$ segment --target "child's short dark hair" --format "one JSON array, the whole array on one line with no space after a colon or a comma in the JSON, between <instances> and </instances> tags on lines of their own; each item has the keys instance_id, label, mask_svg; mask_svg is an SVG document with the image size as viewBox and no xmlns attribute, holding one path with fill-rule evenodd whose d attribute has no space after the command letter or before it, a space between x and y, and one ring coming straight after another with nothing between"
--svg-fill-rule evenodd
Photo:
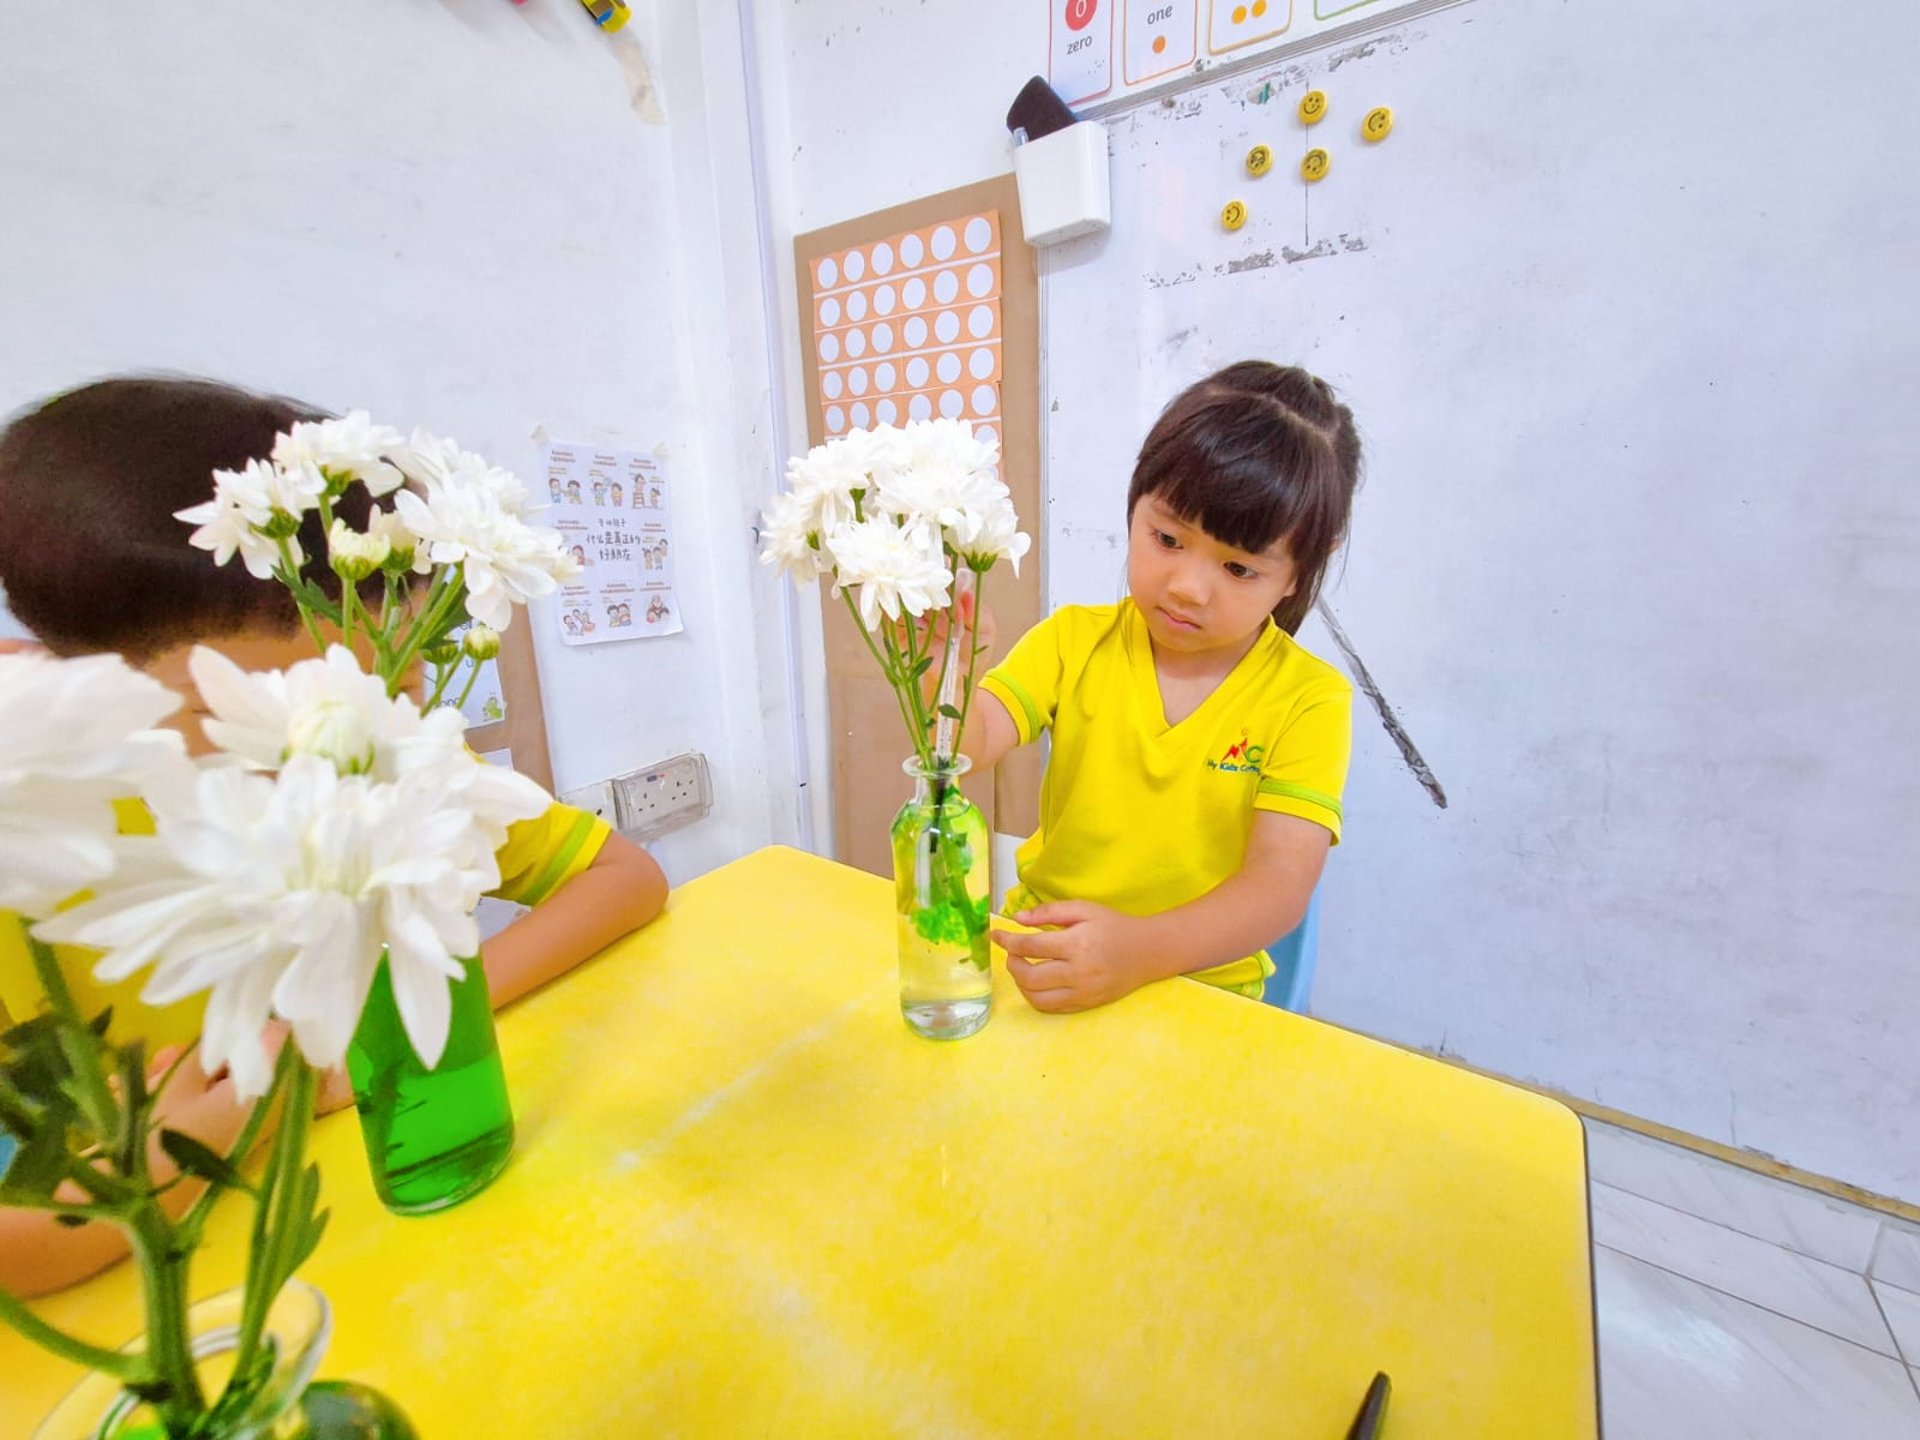
<instances>
[{"instance_id":1,"label":"child's short dark hair","mask_svg":"<svg viewBox=\"0 0 1920 1440\"><path fill-rule=\"evenodd\" d=\"M1273 611L1276 624L1293 634L1316 602L1328 563L1345 536L1360 475L1361 447L1351 414L1326 383L1300 368L1243 360L1191 386L1166 406L1144 443L1128 490L1128 518L1142 498L1151 494L1187 523L1195 524L1224 544L1256 554L1285 538L1296 570L1297 589Z\"/></svg>"},{"instance_id":2,"label":"child's short dark hair","mask_svg":"<svg viewBox=\"0 0 1920 1440\"><path fill-rule=\"evenodd\" d=\"M11 612L57 654L120 652L138 664L176 645L257 630L296 630L300 613L283 585L253 578L238 561L222 567L187 541L191 529L174 514L212 497L216 469L235 469L271 453L276 436L296 422L326 418L323 411L203 380L127 377L96 382L49 399L20 415L0 435L0 580ZM299 534L308 578L337 595L319 517L309 514ZM353 486L336 510L350 524L364 529L368 506L363 489Z\"/></svg>"}]
</instances>

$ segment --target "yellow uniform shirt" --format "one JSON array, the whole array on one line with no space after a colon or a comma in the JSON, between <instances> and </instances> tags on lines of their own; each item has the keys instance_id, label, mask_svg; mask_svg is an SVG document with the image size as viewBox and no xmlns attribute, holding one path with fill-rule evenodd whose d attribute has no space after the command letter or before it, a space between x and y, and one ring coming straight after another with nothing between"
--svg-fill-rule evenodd
<instances>
[{"instance_id":1,"label":"yellow uniform shirt","mask_svg":"<svg viewBox=\"0 0 1920 1440\"><path fill-rule=\"evenodd\" d=\"M1062 608L1026 634L980 685L1007 709L1024 744L1050 729L1053 744L1042 787L1040 829L1018 850L1019 885L1008 899L1009 913L1037 903L1082 899L1138 916L1160 913L1200 898L1240 869L1256 810L1295 815L1325 826L1339 841L1342 792L1349 760L1352 688L1347 679L1270 622L1249 653L1192 714L1171 727L1166 720L1146 622L1130 599L1116 605ZM1261 952L1199 973L1194 977L1233 988L1259 982L1273 969Z\"/></svg>"},{"instance_id":2,"label":"yellow uniform shirt","mask_svg":"<svg viewBox=\"0 0 1920 1440\"><path fill-rule=\"evenodd\" d=\"M588 813L556 802L542 816L510 826L506 842L496 855L502 881L494 896L518 903L535 906L593 862L611 832L605 822ZM148 975L145 971L116 984L99 983L91 974L96 952L60 945L54 950L82 1015L91 1017L110 1005L115 1012L110 1037L119 1043L135 1038L145 1039L150 1054L164 1046L193 1044L201 1031L205 995L196 995L164 1009L149 1008L137 999ZM44 998L18 918L0 911L0 1017L26 1018L40 1011ZM117 804L122 833L152 834L152 820L138 801Z\"/></svg>"}]
</instances>

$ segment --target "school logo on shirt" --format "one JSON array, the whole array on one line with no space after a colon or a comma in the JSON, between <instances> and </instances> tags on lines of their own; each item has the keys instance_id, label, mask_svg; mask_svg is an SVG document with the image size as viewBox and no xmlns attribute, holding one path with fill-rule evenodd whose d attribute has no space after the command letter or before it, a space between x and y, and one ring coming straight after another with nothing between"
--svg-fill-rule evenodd
<instances>
[{"instance_id":1,"label":"school logo on shirt","mask_svg":"<svg viewBox=\"0 0 1920 1440\"><path fill-rule=\"evenodd\" d=\"M1257 772L1264 758L1265 746L1251 743L1249 730L1243 726L1239 740L1227 748L1223 756L1218 759L1209 758L1205 763L1207 768L1225 772Z\"/></svg>"}]
</instances>

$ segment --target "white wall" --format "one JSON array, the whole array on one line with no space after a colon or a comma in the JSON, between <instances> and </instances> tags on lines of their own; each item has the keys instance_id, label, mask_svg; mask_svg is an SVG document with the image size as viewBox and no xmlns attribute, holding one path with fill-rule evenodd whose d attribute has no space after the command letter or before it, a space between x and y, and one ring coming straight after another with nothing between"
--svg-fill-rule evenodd
<instances>
[{"instance_id":1,"label":"white wall","mask_svg":"<svg viewBox=\"0 0 1920 1440\"><path fill-rule=\"evenodd\" d=\"M537 463L536 426L556 437L665 449L675 490L684 635L574 650L561 647L545 609L533 613L557 785L564 790L688 748L709 753L717 792L715 814L656 847L676 881L797 829L783 688L759 646L773 592L752 563L746 497L769 463L764 432L765 356L750 341L756 318L725 298L758 264L721 241L738 205L745 150L737 125L710 134L707 112L739 113L738 55L725 25L706 35L681 6L642 7L623 41L659 84L659 110L635 104L622 52L572 4L509 5L500 0L264 6L228 1L140 5L102 29L97 17L68 6L17 7L0 51L0 172L11 200L0 214L0 411L106 372L162 369L202 374L445 431L524 474Z\"/></svg>"},{"instance_id":2,"label":"white wall","mask_svg":"<svg viewBox=\"0 0 1920 1440\"><path fill-rule=\"evenodd\" d=\"M1832 482L1846 507L1823 506L1816 483L1808 506L1833 521L1810 543L1801 516L1782 512L1775 530L1762 531L1759 503L1749 521L1730 499L1715 542L1699 543L1672 519L1677 503L1700 506L1702 496L1743 495L1749 482L1765 486L1776 510L1793 490L1769 471L1790 469L1784 456L1740 452L1751 472L1735 475L1726 464L1738 447L1703 444L1675 476L1655 466L1632 494L1648 522L1609 552L1617 584L1644 584L1635 568L1660 562L1696 586L1689 604L1671 623L1702 637L1697 645L1668 646L1669 624L1650 631L1661 665L1693 672L1688 694L1717 695L1732 709L1722 731L1751 731L1772 744L1784 685L1814 721L1806 733L1848 736L1823 767L1728 758L1725 734L1664 709L1642 710L1630 739L1660 761L1645 769L1664 798L1679 790L1695 824L1668 823L1660 845L1634 854L1590 845L1576 868L1562 854L1567 831L1603 839L1623 824L1613 784L1614 751L1601 744L1533 746L1510 720L1519 704L1461 705L1459 674L1487 664L1491 632L1518 629L1549 638L1503 660L1498 675L1556 674L1529 704L1555 718L1547 730L1575 737L1609 712L1594 704L1593 661L1615 612L1606 569L1569 550L1578 567L1521 606L1498 598L1501 580L1523 573L1497 553L1480 568L1461 633L1435 644L1436 588L1425 569L1410 568L1414 579L1362 589L1364 563L1402 542L1416 556L1421 536L1440 536L1457 552L1468 529L1504 542L1513 507L1461 508L1461 495L1485 495L1486 483L1444 484L1444 460L1416 459L1417 480L1375 469L1357 526L1351 588L1338 590L1337 605L1456 793L1451 811L1435 812L1405 774L1363 701L1358 711L1352 857L1343 850L1332 876L1320 999L1331 1018L1547 1083L1724 1141L1767 1150L1807 1167L1912 1199L1918 1185L1910 1146L1886 1143L1913 1096L1912 1067L1902 1061L1900 1020L1913 1012L1913 988L1901 957L1911 949L1913 824L1901 800L1913 787L1912 727L1900 728L1913 699L1911 629L1878 628L1879 649L1865 646L1861 621L1869 601L1912 590L1910 475L1912 447L1899 451L1899 436L1912 434L1897 403L1879 405L1879 421L1856 413L1899 384L1863 375L1853 402L1804 418L1788 402L1764 424L1736 433L1742 443L1784 432L1804 447L1831 416ZM1804 343L1817 350L1777 360L1786 307L1764 304L1722 334L1693 337L1702 346L1724 341L1726 370L1752 379L1771 364L1783 394L1805 397L1808 372L1816 369L1830 387L1876 350L1891 354L1899 320L1858 310L1859 294L1898 269L1860 269L1856 255L1897 249L1886 202L1909 188L1912 166L1891 164L1898 143L1864 117L1872 96L1885 93L1899 47L1851 57L1855 39L1830 27L1796 51L1786 3L1771 6L1772 18L1703 16L1685 46L1667 47L1652 6L1633 7L1637 31L1606 35L1622 7L1573 8L1487 0L1447 15L1470 36L1491 30L1494 16L1526 16L1552 33L1528 38L1534 60L1499 92L1501 103L1463 105L1458 80L1445 96L1422 92L1417 72L1379 68L1404 46L1384 46L1376 60L1334 74L1323 56L1315 77L1348 86L1354 106L1368 85L1407 110L1382 163L1400 164L1393 186L1331 188L1312 201L1317 222L1360 232L1339 204L1370 206L1376 250L1365 259L1381 270L1395 221L1417 213L1449 222L1442 238L1475 237L1485 219L1482 195L1569 173L1560 201L1627 258L1642 253L1654 286L1621 305L1615 323L1644 325L1650 359L1614 368L1607 385L1645 388L1654 407L1676 407L1645 427L1662 441L1651 453L1672 456L1676 431L1705 434L1728 403L1725 385L1711 405L1683 388L1666 357L1692 341L1671 321L1670 294L1699 291L1780 250L1787 258L1777 277L1789 301L1843 293L1856 308L1821 316ZM1021 82L1046 67L1045 8L1036 0L914 5L904 0L797 4L758 0L767 90L782 102L774 153L791 164L791 189L780 205L781 238L1004 171L1010 165L1001 117ZM1057 418L1051 444L1050 594L1063 597L1062 570L1073 558L1061 532L1070 519L1104 544L1112 513L1062 512L1062 500L1098 491L1097 475L1126 467L1152 403L1133 389L1151 384L1164 400L1169 366L1144 339L1176 345L1172 299L1141 300L1144 264L1099 267L1103 252L1138 260L1139 234L1115 234L1064 249L1043 261L1042 284L1056 296L1043 309L1043 399L1083 405L1077 431L1070 413ZM1220 127L1217 146L1190 139L1168 174L1172 146L1147 158L1145 141L1121 157L1128 166L1152 165L1162 197L1187 191L1180 211L1207 229L1248 140ZM1305 287L1331 284L1319 267L1348 264L1338 258L1256 275L1269 288L1294 285L1266 314L1277 332L1292 326L1315 363L1337 366L1350 304L1326 305L1327 317L1308 310ZM1798 75L1846 72L1876 79L1828 108L1844 115L1845 155L1820 157L1819 132L1793 132L1793 110L1754 101L1753 90L1791 91ZM1387 345L1367 348L1337 378L1396 357L1397 336L1454 324L1470 338L1480 315L1454 316L1468 291L1443 282L1422 294L1381 296ZM1517 775L1538 776L1542 769L1564 777L1558 821L1516 833L1496 828L1489 802ZM1519 474L1555 478L1569 446L1555 415L1530 415L1524 424L1496 414L1488 434L1529 436L1538 447ZM1511 348L1521 373L1483 401L1497 412L1512 394L1528 395L1528 367L1564 342L1550 323L1487 337L1490 349ZM1420 456L1420 435L1439 433L1423 405L1402 403L1368 421L1384 455ZM1634 112L1634 125L1609 123L1618 77L1638 69L1661 78L1648 92L1669 97L1655 110ZM1478 828L1513 852L1470 883L1455 883L1462 835ZM1549 916L1557 927L1596 908L1615 917L1563 943L1525 948L1526 920ZM1050 371L1076 345L1081 352L1106 350L1099 383ZM1568 524L1626 493L1618 483L1567 502ZM1126 320L1062 334L1071 319L1061 297L1081 302L1080 315L1124 312ZM782 300L787 362L798 377L799 339L789 281ZM1799 786L1800 802L1767 807L1760 783ZM1418 943L1435 912L1458 917L1443 943ZM1765 213L1775 192L1800 196L1791 225ZM1549 91L1539 108L1553 123L1514 117L1536 85ZM1754 643L1752 620L1761 615L1780 621L1778 643ZM1068 598L1111 598L1121 577L1118 559L1107 560L1111 582ZM1819 727L1819 696L1841 696L1826 732ZM1484 264L1467 256L1457 275L1485 285ZM1535 153L1563 135L1566 151L1545 166ZM1492 256L1523 248L1517 234L1485 247ZM1469 955L1477 935L1500 936L1499 949ZM1233 119L1239 98L1221 91L1214 108ZM1597 220L1581 210L1603 192L1612 199ZM1410 919L1406 897L1416 891L1433 904ZM1819 800L1821 781L1843 775L1823 793L1842 796L1837 810ZM1701 177L1683 173L1702 153L1715 158ZM1578 183L1585 165L1617 189ZM1570 95L1565 77L1577 70L1588 88ZM1811 578L1825 583L1802 602L1796 590ZM1455 403L1443 384L1426 405ZM1703 242L1673 223L1675 216L1697 225ZM1223 339L1255 322L1216 325ZM1723 683L1737 654L1741 684ZM1725 584L1692 579L1708 566ZM1563 493L1542 487L1547 512ZM1658 137L1637 148L1628 141L1641 131ZM1651 207L1661 223L1635 229ZM1448 910L1444 888L1451 883L1460 899ZM1072 474L1061 473L1063 446L1073 459ZM1683 267L1700 265L1689 291ZM1238 355L1208 352L1207 360L1221 363ZM1361 157L1342 149L1357 176ZM1672 804L1647 807L1650 822ZM1797 740L1774 749L1796 754ZM1396 398L1421 392L1412 382ZM1825 474L1819 465L1794 476Z\"/></svg>"}]
</instances>

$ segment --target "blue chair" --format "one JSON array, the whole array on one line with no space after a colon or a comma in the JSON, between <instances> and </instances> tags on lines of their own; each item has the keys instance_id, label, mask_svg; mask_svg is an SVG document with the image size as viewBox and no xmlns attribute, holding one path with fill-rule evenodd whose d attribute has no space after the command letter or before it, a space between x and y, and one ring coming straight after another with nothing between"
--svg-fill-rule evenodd
<instances>
[{"instance_id":1,"label":"blue chair","mask_svg":"<svg viewBox=\"0 0 1920 1440\"><path fill-rule=\"evenodd\" d=\"M1317 954L1321 897L1316 886L1301 922L1292 932L1268 947L1266 952L1275 967L1275 972L1266 982L1264 1002L1295 1013L1308 1014Z\"/></svg>"}]
</instances>

